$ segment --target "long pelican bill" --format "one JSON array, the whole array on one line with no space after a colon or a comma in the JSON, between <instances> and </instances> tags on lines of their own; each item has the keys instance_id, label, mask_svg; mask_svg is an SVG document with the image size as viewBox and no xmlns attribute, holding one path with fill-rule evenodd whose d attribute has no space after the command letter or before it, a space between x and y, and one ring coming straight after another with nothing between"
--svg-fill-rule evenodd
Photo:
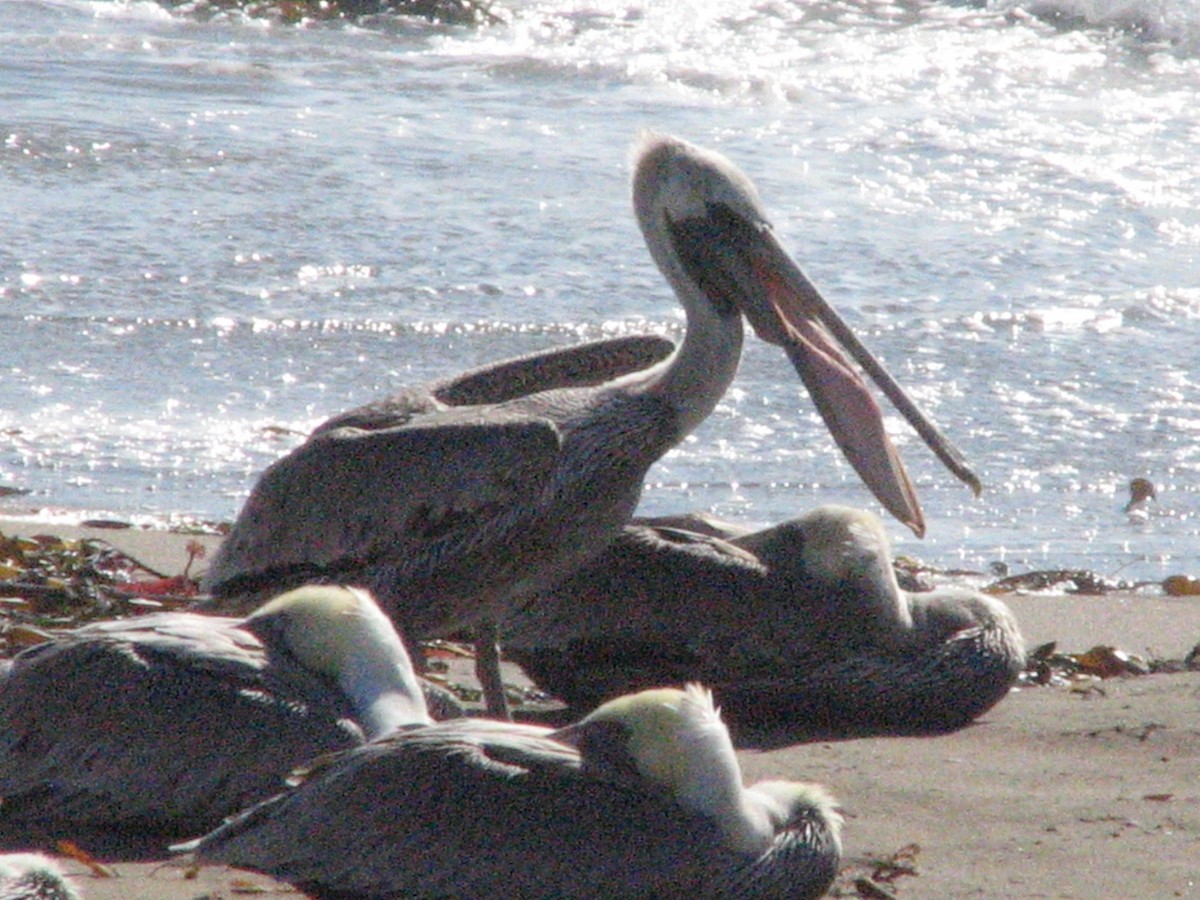
<instances>
[{"instance_id":1,"label":"long pelican bill","mask_svg":"<svg viewBox=\"0 0 1200 900\"><path fill-rule=\"evenodd\" d=\"M884 426L882 411L867 384L847 356L856 361L944 464L978 496L983 487L958 450L925 415L881 363L870 352L776 240L768 223L748 221L726 205L709 203L704 217L668 223L673 242L687 273L711 295L741 309L761 339L784 347L840 449L881 504L920 537L925 533L924 518L909 475Z\"/></svg>"},{"instance_id":2,"label":"long pelican bill","mask_svg":"<svg viewBox=\"0 0 1200 900\"><path fill-rule=\"evenodd\" d=\"M771 234L767 215L752 182L723 156L669 136L650 134L638 146L633 177L632 205L648 251L683 307L687 324L680 344L638 338L528 356L412 388L335 417L261 476L207 572L204 584L220 604L244 609L272 593L309 581L334 579L368 587L409 637L433 637L488 623L571 576L612 540L635 509L648 469L710 415L735 378L745 337L743 315L762 339L785 348L843 452L885 507L920 535L925 525L913 486L885 429L864 369L954 472L978 490L980 484L955 451L844 325ZM478 639L484 684L500 683L491 642ZM488 709L502 715L506 705L502 690L488 690Z\"/></svg>"}]
</instances>

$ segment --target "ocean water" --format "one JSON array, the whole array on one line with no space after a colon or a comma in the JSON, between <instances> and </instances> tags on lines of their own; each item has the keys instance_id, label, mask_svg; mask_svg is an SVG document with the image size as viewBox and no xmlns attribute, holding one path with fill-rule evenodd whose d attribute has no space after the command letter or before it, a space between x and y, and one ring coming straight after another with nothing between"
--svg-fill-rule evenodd
<instances>
[{"instance_id":1,"label":"ocean water","mask_svg":"<svg viewBox=\"0 0 1200 900\"><path fill-rule=\"evenodd\" d=\"M757 182L784 245L975 466L986 488L978 500L944 472L897 415L888 416L925 506L929 532L922 542L890 522L895 549L945 567L1080 568L1135 582L1200 571L1200 11L1197 0L1059 0L1031 3L867 2L509 2L491 27L444 26L401 17L291 24L228 13L205 18L145 2L2 0L0 25L0 486L26 492L0 498L0 515L107 516L142 522L232 519L258 473L325 417L400 386L532 350L626 332L681 333L682 312L646 253L628 206L628 152L642 128L668 131L723 151ZM651 471L643 512L706 510L747 524L771 524L828 501L879 509L834 448L789 364L776 350L750 338L737 382L713 417ZM1152 514L1132 521L1121 511L1133 476L1150 477L1160 493Z\"/></svg>"}]
</instances>

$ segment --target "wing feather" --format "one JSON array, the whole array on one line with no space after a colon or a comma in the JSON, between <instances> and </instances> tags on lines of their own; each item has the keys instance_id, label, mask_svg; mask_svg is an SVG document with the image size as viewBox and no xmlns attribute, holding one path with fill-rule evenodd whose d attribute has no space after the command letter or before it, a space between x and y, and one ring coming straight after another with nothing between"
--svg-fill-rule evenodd
<instances>
[{"instance_id":1,"label":"wing feather","mask_svg":"<svg viewBox=\"0 0 1200 900\"><path fill-rule=\"evenodd\" d=\"M58 821L98 827L128 827L179 834L210 828L222 818L278 790L291 766L318 753L352 747L362 741L349 700L286 657L272 655L229 619L165 613L136 621L91 626L19 654L0 685L0 817L5 828Z\"/></svg>"},{"instance_id":2,"label":"wing feather","mask_svg":"<svg viewBox=\"0 0 1200 900\"><path fill-rule=\"evenodd\" d=\"M379 560L411 559L428 549L430 541L455 533L478 533L506 508L530 505L549 481L560 446L559 430L548 419L489 411L486 421L469 408L422 416L412 425L375 430L341 428L319 433L265 471L205 578L212 592L225 595L237 589L228 582L296 567L313 570L357 571Z\"/></svg>"},{"instance_id":3,"label":"wing feather","mask_svg":"<svg viewBox=\"0 0 1200 900\"><path fill-rule=\"evenodd\" d=\"M267 872L312 891L379 897L502 896L540 898L652 896L670 886L668 894L700 886L702 861L717 851L719 839L711 825L652 794L608 784L581 774L577 753L534 728L470 720L464 723L444 723L382 739L334 758L294 790L263 803L199 841L198 857Z\"/></svg>"}]
</instances>

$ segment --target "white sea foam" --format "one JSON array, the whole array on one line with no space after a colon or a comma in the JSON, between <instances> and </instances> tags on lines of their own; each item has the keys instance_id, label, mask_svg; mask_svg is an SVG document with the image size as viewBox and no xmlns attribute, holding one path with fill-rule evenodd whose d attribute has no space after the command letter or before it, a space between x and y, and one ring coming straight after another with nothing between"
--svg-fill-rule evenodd
<instances>
[{"instance_id":1,"label":"white sea foam","mask_svg":"<svg viewBox=\"0 0 1200 900\"><path fill-rule=\"evenodd\" d=\"M1200 7L1192 0L990 0L993 7L1010 10L1026 10L1035 15L1068 24L1077 23L1093 27L1103 27L1125 30L1145 40L1168 42L1190 52L1200 49Z\"/></svg>"},{"instance_id":2,"label":"white sea foam","mask_svg":"<svg viewBox=\"0 0 1200 900\"><path fill-rule=\"evenodd\" d=\"M208 23L146 3L0 2L0 81L7 91L0 147L5 244L0 253L0 484L32 492L0 500L0 511L86 509L121 518L184 515L230 519L258 472L324 417L406 384L553 345L645 330L679 337L682 315L644 249L628 207L627 151L639 128L656 126L723 149L758 182L780 239L981 472L986 492L978 501L944 475L907 428L888 418L926 507L930 536L920 545L893 528L899 551L983 567L992 558L1152 575L1200 565L1200 396L1194 371L1200 188L1195 165L1196 5L1182 0L1040 4L876 3L846 0L733 7L716 1L636 6L616 0L514 2L511 24L478 30L367 22L295 29L222 17ZM704 509L758 524L788 518L822 501L872 505L777 350L749 339L737 385L708 422L650 473L646 512ZM1113 496L1133 475L1152 476L1179 515L1132 536Z\"/></svg>"}]
</instances>

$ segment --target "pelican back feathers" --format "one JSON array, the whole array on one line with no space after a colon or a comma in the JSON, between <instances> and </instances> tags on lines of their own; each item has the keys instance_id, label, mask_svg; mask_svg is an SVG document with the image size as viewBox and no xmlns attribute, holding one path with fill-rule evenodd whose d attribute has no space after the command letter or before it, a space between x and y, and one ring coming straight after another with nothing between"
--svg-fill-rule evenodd
<instances>
[{"instance_id":1,"label":"pelican back feathers","mask_svg":"<svg viewBox=\"0 0 1200 900\"><path fill-rule=\"evenodd\" d=\"M769 846L752 853L731 848L727 834L710 818L682 804L668 789L628 768L615 771L590 759L594 744L577 749L546 728L472 718L409 729L313 764L286 792L251 809L202 838L176 849L194 852L200 861L221 862L264 872L293 883L317 897L431 898L481 896L527 900L685 896L715 900L821 897L835 875L840 852L837 835L840 819L821 805L798 811ZM662 733L652 710L645 725ZM597 742L605 729L586 731Z\"/></svg>"},{"instance_id":2,"label":"pelican back feathers","mask_svg":"<svg viewBox=\"0 0 1200 900\"><path fill-rule=\"evenodd\" d=\"M963 727L1003 698L1025 664L1023 642L1014 617L1001 601L972 590L947 588L925 593L902 592L897 585L882 524L871 514L842 507L821 507L792 522L729 539L630 525L605 554L538 603L523 604L503 625L507 653L544 689L584 712L609 698L654 685L702 681L710 686L739 735L766 726L795 738L937 733Z\"/></svg>"},{"instance_id":3,"label":"pelican back feathers","mask_svg":"<svg viewBox=\"0 0 1200 900\"><path fill-rule=\"evenodd\" d=\"M312 756L357 746L371 733L427 719L418 687L413 695L411 667L395 632L365 594L332 587L279 599L248 620L183 613L161 613L83 626L19 653L0 679L0 825L6 831L55 824L165 835L194 834L214 826L225 817L279 790L290 768Z\"/></svg>"}]
</instances>

